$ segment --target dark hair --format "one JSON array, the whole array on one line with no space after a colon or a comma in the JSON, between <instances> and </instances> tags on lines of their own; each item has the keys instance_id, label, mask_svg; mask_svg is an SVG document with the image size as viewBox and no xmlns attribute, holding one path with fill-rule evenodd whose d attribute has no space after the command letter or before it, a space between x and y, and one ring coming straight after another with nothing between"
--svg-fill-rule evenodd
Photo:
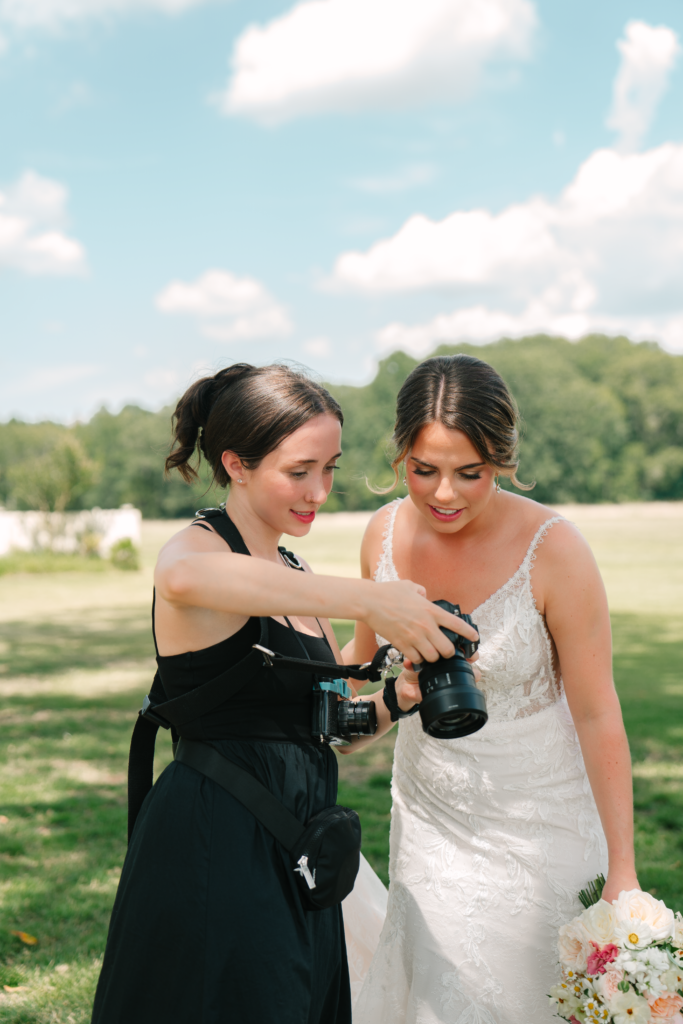
<instances>
[{"instance_id":1,"label":"dark hair","mask_svg":"<svg viewBox=\"0 0 683 1024\"><path fill-rule=\"evenodd\" d=\"M395 448L395 457L392 462L395 478L391 491L398 481L398 467L408 454L423 426L438 421L450 429L461 431L467 436L484 461L506 476L520 489L531 489L535 484L522 484L515 478L518 465L518 414L515 402L504 380L491 365L475 357L462 354L432 357L419 364L407 377L400 390L397 400L397 416L392 440Z\"/></svg>"},{"instance_id":2,"label":"dark hair","mask_svg":"<svg viewBox=\"0 0 683 1024\"><path fill-rule=\"evenodd\" d=\"M177 468L187 483L191 483L199 475L190 462L197 451L197 467L203 455L212 468L214 483L226 487L230 478L221 461L222 453L227 450L235 453L247 469L253 469L287 437L314 417L327 413L335 416L343 426L343 415L339 405L326 389L309 378L302 372L283 365L271 365L256 367L246 363L236 363L209 377L202 378L191 385L179 401L174 413L174 438L171 452L165 462L166 471Z\"/></svg>"}]
</instances>

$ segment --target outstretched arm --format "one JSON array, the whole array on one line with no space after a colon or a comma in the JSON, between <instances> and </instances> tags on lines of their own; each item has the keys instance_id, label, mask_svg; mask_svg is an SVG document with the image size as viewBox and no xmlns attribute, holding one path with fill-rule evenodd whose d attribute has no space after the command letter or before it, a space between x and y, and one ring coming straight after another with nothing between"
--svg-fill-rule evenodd
<instances>
[{"instance_id":1,"label":"outstretched arm","mask_svg":"<svg viewBox=\"0 0 683 1024\"><path fill-rule=\"evenodd\" d=\"M608 902L616 898L621 890L638 888L633 845L633 803L630 753L612 673L612 651L609 613L603 583L591 551L580 533L570 523L558 523L548 534L540 551L534 571L534 591L539 610L544 612L548 628L556 646L568 704L576 727L588 776L606 836L609 855L609 872L603 896Z\"/></svg>"},{"instance_id":2,"label":"outstretched arm","mask_svg":"<svg viewBox=\"0 0 683 1024\"><path fill-rule=\"evenodd\" d=\"M381 584L368 580L347 579L296 572L269 560L229 552L217 537L196 529L192 535L184 531L167 544L160 554L155 574L158 595L174 609L205 609L234 616L277 616L282 614L326 618L363 619L373 630L380 631L409 657L431 661L452 654L452 646L439 627L443 625L473 639L477 634L465 623L434 605L425 598L423 588L409 581Z\"/></svg>"}]
</instances>

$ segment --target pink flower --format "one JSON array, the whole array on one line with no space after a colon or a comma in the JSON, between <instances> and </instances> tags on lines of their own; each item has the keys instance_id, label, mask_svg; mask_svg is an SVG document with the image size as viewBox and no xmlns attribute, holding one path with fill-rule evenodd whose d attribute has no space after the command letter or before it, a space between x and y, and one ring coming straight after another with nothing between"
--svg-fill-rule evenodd
<instances>
[{"instance_id":1,"label":"pink flower","mask_svg":"<svg viewBox=\"0 0 683 1024\"><path fill-rule=\"evenodd\" d=\"M596 942L590 941L595 950L587 956L587 971L588 975L605 974L605 965L611 963L616 959L619 952L618 947L612 943L607 944L604 948L600 949Z\"/></svg>"},{"instance_id":2,"label":"pink flower","mask_svg":"<svg viewBox=\"0 0 683 1024\"><path fill-rule=\"evenodd\" d=\"M609 966L603 972L602 977L596 980L595 987L599 994L605 1002L609 1002L618 994L618 984L623 980L624 974L623 970Z\"/></svg>"},{"instance_id":3,"label":"pink flower","mask_svg":"<svg viewBox=\"0 0 683 1024\"><path fill-rule=\"evenodd\" d=\"M573 1015L569 1018L569 1020L570 1024L580 1024L580 1023L577 1018Z\"/></svg>"},{"instance_id":4,"label":"pink flower","mask_svg":"<svg viewBox=\"0 0 683 1024\"><path fill-rule=\"evenodd\" d=\"M665 993L657 998L649 998L648 1001L650 1005L651 1016L652 1020L663 1024L669 1020L674 1021L683 1007L683 997L676 994Z\"/></svg>"}]
</instances>

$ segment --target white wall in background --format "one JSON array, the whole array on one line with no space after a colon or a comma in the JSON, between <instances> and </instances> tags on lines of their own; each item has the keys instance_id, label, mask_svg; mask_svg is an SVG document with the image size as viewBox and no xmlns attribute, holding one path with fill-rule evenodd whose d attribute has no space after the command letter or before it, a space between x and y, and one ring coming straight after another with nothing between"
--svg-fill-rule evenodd
<instances>
[{"instance_id":1,"label":"white wall in background","mask_svg":"<svg viewBox=\"0 0 683 1024\"><path fill-rule=\"evenodd\" d=\"M93 544L102 557L108 557L112 546L122 538L130 538L135 545L140 546L142 512L130 505L124 505L118 509L98 509L59 513L45 513L37 511L11 511L0 509L0 557L14 550L27 551L45 549L68 553L81 550L84 535L90 535Z\"/></svg>"}]
</instances>

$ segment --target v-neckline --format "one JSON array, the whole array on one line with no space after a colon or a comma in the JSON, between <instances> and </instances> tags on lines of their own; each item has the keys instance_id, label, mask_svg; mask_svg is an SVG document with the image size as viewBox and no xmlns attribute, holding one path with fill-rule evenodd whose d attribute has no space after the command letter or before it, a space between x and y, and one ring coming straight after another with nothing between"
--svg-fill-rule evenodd
<instances>
[{"instance_id":1,"label":"v-neckline","mask_svg":"<svg viewBox=\"0 0 683 1024\"><path fill-rule=\"evenodd\" d=\"M499 587L469 613L472 618L482 609L509 586L520 575L538 543L539 536L548 525L561 520L561 516L552 516L543 522L535 532L529 544L523 560L513 574ZM401 580L395 565L394 554L394 533L396 522L396 517L403 502L404 498L397 498L398 504L391 523L389 536L391 565L398 581Z\"/></svg>"}]
</instances>

